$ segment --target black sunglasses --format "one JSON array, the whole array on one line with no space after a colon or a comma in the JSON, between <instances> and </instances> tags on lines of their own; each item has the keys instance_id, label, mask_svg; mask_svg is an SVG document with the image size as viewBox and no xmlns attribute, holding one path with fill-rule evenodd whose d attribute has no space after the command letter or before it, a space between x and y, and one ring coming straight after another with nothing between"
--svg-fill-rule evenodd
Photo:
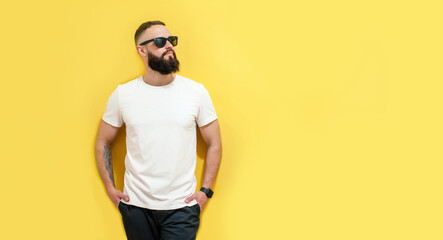
<instances>
[{"instance_id":1,"label":"black sunglasses","mask_svg":"<svg viewBox=\"0 0 443 240\"><path fill-rule=\"evenodd\" d=\"M141 43L140 44L140 45L144 45L152 41L155 43L156 47L161 48L165 46L166 45L166 41L168 41L174 46L176 46L178 42L178 37L176 36L171 36L167 38L163 37L159 37L145 41Z\"/></svg>"}]
</instances>

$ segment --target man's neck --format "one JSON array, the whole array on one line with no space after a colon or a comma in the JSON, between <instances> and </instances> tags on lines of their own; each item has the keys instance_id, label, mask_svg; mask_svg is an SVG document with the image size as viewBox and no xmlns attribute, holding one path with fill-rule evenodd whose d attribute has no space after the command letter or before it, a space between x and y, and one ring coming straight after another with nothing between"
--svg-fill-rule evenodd
<instances>
[{"instance_id":1,"label":"man's neck","mask_svg":"<svg viewBox=\"0 0 443 240\"><path fill-rule=\"evenodd\" d=\"M148 84L154 86L161 86L170 84L175 78L175 74L169 73L171 74L164 75L160 74L160 73L149 68L146 68L146 71L144 75L143 76L143 81Z\"/></svg>"}]
</instances>

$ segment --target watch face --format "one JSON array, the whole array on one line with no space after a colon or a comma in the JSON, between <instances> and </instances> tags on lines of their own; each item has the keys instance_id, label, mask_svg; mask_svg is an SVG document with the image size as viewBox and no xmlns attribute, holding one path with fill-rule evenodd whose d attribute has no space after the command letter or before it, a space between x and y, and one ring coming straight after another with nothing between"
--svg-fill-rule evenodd
<instances>
[{"instance_id":1,"label":"watch face","mask_svg":"<svg viewBox=\"0 0 443 240\"><path fill-rule=\"evenodd\" d=\"M205 193L208 198L211 198L213 195L213 191L211 189L203 188L202 186L201 191Z\"/></svg>"}]
</instances>

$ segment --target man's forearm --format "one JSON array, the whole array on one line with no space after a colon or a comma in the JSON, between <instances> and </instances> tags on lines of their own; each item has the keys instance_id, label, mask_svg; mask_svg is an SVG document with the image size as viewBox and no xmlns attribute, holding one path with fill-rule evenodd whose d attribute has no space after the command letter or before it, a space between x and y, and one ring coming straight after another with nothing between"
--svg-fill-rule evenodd
<instances>
[{"instance_id":1,"label":"man's forearm","mask_svg":"<svg viewBox=\"0 0 443 240\"><path fill-rule=\"evenodd\" d=\"M96 163L99 174L105 186L106 190L110 188L115 188L114 175L113 173L112 158L111 150L109 145L98 143L100 144L97 144L95 153L96 159Z\"/></svg>"},{"instance_id":2,"label":"man's forearm","mask_svg":"<svg viewBox=\"0 0 443 240\"><path fill-rule=\"evenodd\" d=\"M203 180L202 187L208 188L212 188L212 186L217 175L219 168L221 162L222 150L221 144L213 144L215 145L208 146L207 151L205 163L204 179Z\"/></svg>"}]
</instances>

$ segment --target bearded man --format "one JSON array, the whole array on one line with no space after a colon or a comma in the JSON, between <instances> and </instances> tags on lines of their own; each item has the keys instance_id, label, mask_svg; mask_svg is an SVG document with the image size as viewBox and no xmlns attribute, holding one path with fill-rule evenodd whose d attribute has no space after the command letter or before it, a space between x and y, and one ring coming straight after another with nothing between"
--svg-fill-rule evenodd
<instances>
[{"instance_id":1,"label":"bearded man","mask_svg":"<svg viewBox=\"0 0 443 240\"><path fill-rule=\"evenodd\" d=\"M149 21L140 25L135 34L136 49L145 66L145 74L117 87L108 100L106 108L99 126L96 141L96 160L97 168L109 198L120 211L127 238L131 240L139 239L180 240L195 239L200 222L200 214L213 193L212 187L220 166L222 151L219 123L209 93L203 85L185 77L175 74L179 69L179 62L174 51L178 41L178 36L173 36L162 21ZM125 159L124 192L115 189L111 152L111 145L122 124L126 124L126 140L127 150ZM196 126L200 129L201 135L207 146L204 175L201 189L196 192L197 181L195 176L196 160Z\"/></svg>"}]
</instances>

